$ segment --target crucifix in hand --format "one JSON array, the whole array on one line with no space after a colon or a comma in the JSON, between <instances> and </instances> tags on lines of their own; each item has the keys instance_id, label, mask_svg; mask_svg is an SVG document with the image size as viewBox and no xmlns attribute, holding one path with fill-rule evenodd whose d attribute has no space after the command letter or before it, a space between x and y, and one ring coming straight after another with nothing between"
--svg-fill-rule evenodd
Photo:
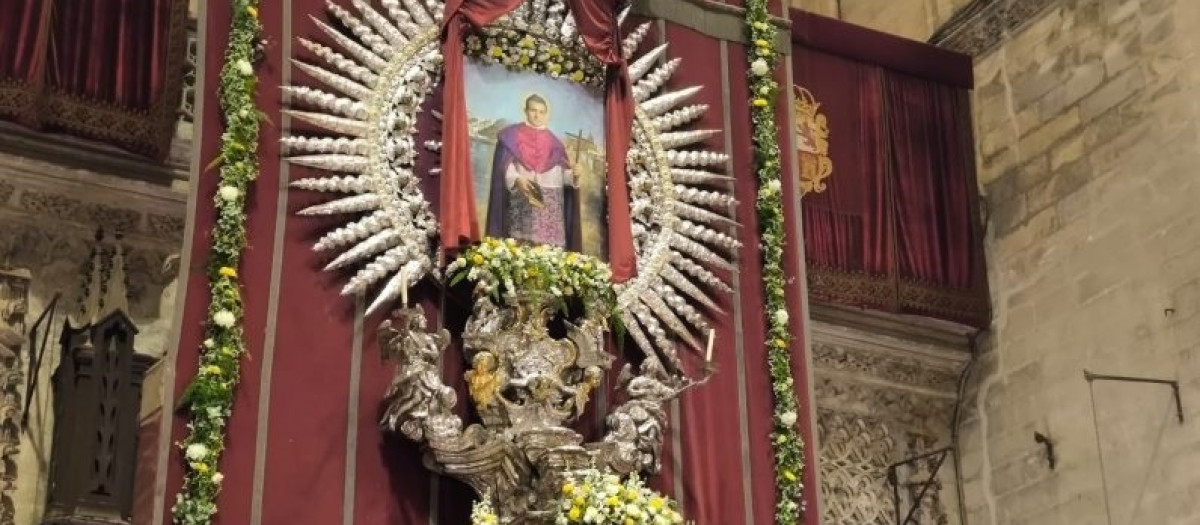
<instances>
[{"instance_id":1,"label":"crucifix in hand","mask_svg":"<svg viewBox=\"0 0 1200 525\"><path fill-rule=\"evenodd\" d=\"M572 171L572 178L575 185L579 185L579 164L581 152L586 139L581 129L576 133L567 133L566 136L569 140L574 140L574 146L573 151L569 160Z\"/></svg>"}]
</instances>

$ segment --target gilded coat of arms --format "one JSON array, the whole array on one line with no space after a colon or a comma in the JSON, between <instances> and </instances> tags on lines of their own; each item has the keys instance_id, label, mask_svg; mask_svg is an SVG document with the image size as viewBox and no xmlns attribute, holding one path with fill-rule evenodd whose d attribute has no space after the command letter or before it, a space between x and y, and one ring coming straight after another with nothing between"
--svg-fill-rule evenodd
<instances>
[{"instance_id":1,"label":"gilded coat of arms","mask_svg":"<svg viewBox=\"0 0 1200 525\"><path fill-rule=\"evenodd\" d=\"M797 145L800 167L800 181L803 194L818 193L826 189L825 180L832 174L833 164L829 154L829 131L826 116L819 112L820 105L810 91L798 85L794 85L794 98Z\"/></svg>"}]
</instances>

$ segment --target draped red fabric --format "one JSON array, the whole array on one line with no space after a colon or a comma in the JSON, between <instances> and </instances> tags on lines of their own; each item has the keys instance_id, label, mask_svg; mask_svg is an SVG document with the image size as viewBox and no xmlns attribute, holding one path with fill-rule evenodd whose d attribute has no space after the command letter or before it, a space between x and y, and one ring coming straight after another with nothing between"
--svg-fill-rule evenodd
<instances>
[{"instance_id":1,"label":"draped red fabric","mask_svg":"<svg viewBox=\"0 0 1200 525\"><path fill-rule=\"evenodd\" d=\"M606 134L608 236L609 260L615 282L623 282L636 275L636 257L633 250L632 229L626 180L626 157L633 120L633 101L627 65L622 54L617 12L623 0L570 0L570 6L580 34L589 50L606 66L605 130Z\"/></svg>"},{"instance_id":2,"label":"draped red fabric","mask_svg":"<svg viewBox=\"0 0 1200 525\"><path fill-rule=\"evenodd\" d=\"M976 250L972 200L974 195L973 178L965 176L973 159L969 156L970 134L962 117L968 110L964 93L957 89L902 74L888 76L886 96L890 117L887 122L895 168L894 185L897 218L896 227L899 276L917 281L960 288L970 288L981 253Z\"/></svg>"},{"instance_id":3,"label":"draped red fabric","mask_svg":"<svg viewBox=\"0 0 1200 525\"><path fill-rule=\"evenodd\" d=\"M518 6L522 0L449 0L445 6L442 30L442 50L445 68L443 90L442 179L439 212L442 245L448 249L477 241L481 238L479 223L475 208L475 199L472 179L463 72L463 38L471 26L479 27L487 24Z\"/></svg>"},{"instance_id":4,"label":"draped red fabric","mask_svg":"<svg viewBox=\"0 0 1200 525\"><path fill-rule=\"evenodd\" d=\"M14 0L0 5L0 46L5 52L0 54L0 82L5 83L12 81L28 81L39 77L37 63L45 58L44 39L39 38L45 34L44 25L48 22L51 3L40 0Z\"/></svg>"},{"instance_id":5,"label":"draped red fabric","mask_svg":"<svg viewBox=\"0 0 1200 525\"><path fill-rule=\"evenodd\" d=\"M159 159L166 155L177 119L185 56L187 0L149 0L141 2L122 0L96 0L85 2L70 0L22 0L0 3L0 85L0 114L34 128L66 132L90 139L109 142L129 150Z\"/></svg>"},{"instance_id":6,"label":"draped red fabric","mask_svg":"<svg viewBox=\"0 0 1200 525\"><path fill-rule=\"evenodd\" d=\"M481 235L474 199L463 75L463 39L469 28L484 26L520 5L521 0L451 0L446 3L442 37L442 50L444 58L442 180L439 214L442 246L455 247L477 241ZM606 132L608 231L609 260L615 282L623 282L636 274L636 262L633 249L627 185L625 179L625 162L632 122L632 96L626 65L621 54L619 31L616 19L617 0L571 0L570 6L580 34L589 50L606 66Z\"/></svg>"},{"instance_id":7,"label":"draped red fabric","mask_svg":"<svg viewBox=\"0 0 1200 525\"><path fill-rule=\"evenodd\" d=\"M991 321L977 212L969 107L966 89L936 80L928 80L840 54L799 47L793 55L796 83L811 91L829 127L829 155L835 168L824 192L805 195L803 205L805 248L809 269L811 298L819 302L925 315L984 327Z\"/></svg>"},{"instance_id":8,"label":"draped red fabric","mask_svg":"<svg viewBox=\"0 0 1200 525\"><path fill-rule=\"evenodd\" d=\"M876 66L848 60L819 51L805 51L804 56L796 58L795 78L798 84L808 89L820 104L819 110L832 124L829 155L834 161L834 173L824 192L806 195L803 208L806 254L810 265L840 269L872 275L887 275L892 263L892 252L886 178L888 167L885 144L887 136L882 117L882 70Z\"/></svg>"}]
</instances>

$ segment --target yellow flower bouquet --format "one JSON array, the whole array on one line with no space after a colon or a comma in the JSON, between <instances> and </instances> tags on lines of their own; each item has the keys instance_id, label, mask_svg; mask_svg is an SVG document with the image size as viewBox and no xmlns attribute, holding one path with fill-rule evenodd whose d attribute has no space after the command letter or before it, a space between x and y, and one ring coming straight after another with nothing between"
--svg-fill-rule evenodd
<instances>
[{"instance_id":1,"label":"yellow flower bouquet","mask_svg":"<svg viewBox=\"0 0 1200 525\"><path fill-rule=\"evenodd\" d=\"M535 298L564 306L568 300L579 300L588 314L603 318L610 317L615 307L616 299L609 266L597 258L545 245L530 245L510 239L484 238L482 242L463 251L447 268L446 272L451 278L451 286L465 279L474 282L476 294L489 296L498 304L511 304L521 298Z\"/></svg>"},{"instance_id":2,"label":"yellow flower bouquet","mask_svg":"<svg viewBox=\"0 0 1200 525\"><path fill-rule=\"evenodd\" d=\"M684 520L677 503L645 486L637 476L633 475L623 480L615 475L602 473L596 470L587 470L580 473L562 486L559 512L554 521L555 525L589 524L602 525L666 525L683 524Z\"/></svg>"}]
</instances>

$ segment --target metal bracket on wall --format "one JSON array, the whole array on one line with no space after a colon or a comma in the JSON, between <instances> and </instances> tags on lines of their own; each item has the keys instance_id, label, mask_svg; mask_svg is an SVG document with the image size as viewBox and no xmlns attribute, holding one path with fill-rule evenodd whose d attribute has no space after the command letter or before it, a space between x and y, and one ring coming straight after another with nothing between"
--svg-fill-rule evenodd
<instances>
[{"instance_id":1,"label":"metal bracket on wall","mask_svg":"<svg viewBox=\"0 0 1200 525\"><path fill-rule=\"evenodd\" d=\"M1101 374L1096 374L1084 369L1084 377L1090 383L1097 381L1113 381L1139 383L1160 384L1170 386L1172 390L1176 406L1177 417L1180 424L1183 424L1185 420L1182 406L1179 382L1174 380L1147 378Z\"/></svg>"}]
</instances>

